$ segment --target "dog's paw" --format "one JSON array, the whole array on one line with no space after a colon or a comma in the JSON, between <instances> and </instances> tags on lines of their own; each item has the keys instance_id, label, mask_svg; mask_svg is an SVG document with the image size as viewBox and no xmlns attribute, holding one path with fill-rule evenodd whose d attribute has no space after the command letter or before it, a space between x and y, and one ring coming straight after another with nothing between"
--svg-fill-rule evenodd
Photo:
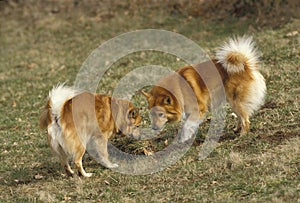
<instances>
[{"instance_id":1,"label":"dog's paw","mask_svg":"<svg viewBox=\"0 0 300 203\"><path fill-rule=\"evenodd\" d=\"M115 163L111 163L113 164L110 164L108 168L113 169L114 168L118 168L119 166L119 165Z\"/></svg>"},{"instance_id":2,"label":"dog's paw","mask_svg":"<svg viewBox=\"0 0 300 203\"><path fill-rule=\"evenodd\" d=\"M66 173L69 177L73 177L75 173L74 172L72 169L66 169Z\"/></svg>"},{"instance_id":3,"label":"dog's paw","mask_svg":"<svg viewBox=\"0 0 300 203\"><path fill-rule=\"evenodd\" d=\"M185 123L182 129L182 130L179 140L180 143L184 143L191 139L195 133L198 127L198 123L196 122L191 122L189 121Z\"/></svg>"},{"instance_id":4,"label":"dog's paw","mask_svg":"<svg viewBox=\"0 0 300 203\"><path fill-rule=\"evenodd\" d=\"M88 178L92 176L94 174L92 173L81 173L78 175L84 176L82 177Z\"/></svg>"},{"instance_id":5,"label":"dog's paw","mask_svg":"<svg viewBox=\"0 0 300 203\"><path fill-rule=\"evenodd\" d=\"M194 141L193 136L183 136L181 135L178 140L179 143L182 144L190 144Z\"/></svg>"},{"instance_id":6,"label":"dog's paw","mask_svg":"<svg viewBox=\"0 0 300 203\"><path fill-rule=\"evenodd\" d=\"M180 141L178 142L182 144L185 143L191 139L191 137L189 137L181 136L178 141Z\"/></svg>"},{"instance_id":7,"label":"dog's paw","mask_svg":"<svg viewBox=\"0 0 300 203\"><path fill-rule=\"evenodd\" d=\"M192 131L191 131L187 129L184 129L183 127L181 134L179 138L179 143L184 143L189 140L191 139L192 135Z\"/></svg>"},{"instance_id":8,"label":"dog's paw","mask_svg":"<svg viewBox=\"0 0 300 203\"><path fill-rule=\"evenodd\" d=\"M92 173L86 173L86 176L84 177L90 177L94 174Z\"/></svg>"}]
</instances>

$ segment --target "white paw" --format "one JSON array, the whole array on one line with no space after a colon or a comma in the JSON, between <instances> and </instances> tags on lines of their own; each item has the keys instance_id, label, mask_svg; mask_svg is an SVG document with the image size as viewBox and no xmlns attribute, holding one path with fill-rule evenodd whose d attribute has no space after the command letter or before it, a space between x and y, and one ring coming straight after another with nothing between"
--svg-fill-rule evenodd
<instances>
[{"instance_id":1,"label":"white paw","mask_svg":"<svg viewBox=\"0 0 300 203\"><path fill-rule=\"evenodd\" d=\"M196 131L198 127L198 122L195 122L187 121L184 125L182 129L181 135L178 142L183 143L187 141L192 138L192 137Z\"/></svg>"},{"instance_id":2,"label":"white paw","mask_svg":"<svg viewBox=\"0 0 300 203\"><path fill-rule=\"evenodd\" d=\"M184 143L191 138L189 137L181 136L179 139L179 143Z\"/></svg>"},{"instance_id":3,"label":"white paw","mask_svg":"<svg viewBox=\"0 0 300 203\"><path fill-rule=\"evenodd\" d=\"M115 164L110 164L108 168L113 169L114 168L118 168L119 166L120 165L113 163Z\"/></svg>"},{"instance_id":4,"label":"white paw","mask_svg":"<svg viewBox=\"0 0 300 203\"><path fill-rule=\"evenodd\" d=\"M183 130L179 139L179 142L182 143L186 142L187 141L192 138L193 132L190 132L186 130Z\"/></svg>"},{"instance_id":5,"label":"white paw","mask_svg":"<svg viewBox=\"0 0 300 203\"><path fill-rule=\"evenodd\" d=\"M88 177L87 178L92 176L94 174L92 173L87 173L83 174L84 177Z\"/></svg>"}]
</instances>

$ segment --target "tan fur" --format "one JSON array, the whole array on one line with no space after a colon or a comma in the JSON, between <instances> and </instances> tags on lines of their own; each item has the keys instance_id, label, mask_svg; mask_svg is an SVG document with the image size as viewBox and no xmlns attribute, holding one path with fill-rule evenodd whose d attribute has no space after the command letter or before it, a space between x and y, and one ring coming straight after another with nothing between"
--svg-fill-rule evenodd
<instances>
[{"instance_id":1,"label":"tan fur","mask_svg":"<svg viewBox=\"0 0 300 203\"><path fill-rule=\"evenodd\" d=\"M90 177L91 173L86 173L82 166L82 158L87 148L94 147L97 152L98 161L108 168L113 168L118 166L110 162L108 158L107 145L108 140L112 134L121 131L125 134L131 134L137 137L139 133L137 128L141 120L138 110L134 107L132 103L127 101L113 98L98 94L93 94L88 92L84 92L64 102L60 116L60 118L53 118L51 114L51 104L48 100L45 111L41 114L40 121L40 126L43 128L48 127L48 142L53 151L60 160L61 164L69 175L75 174L74 173L69 164L69 158L72 158L80 174L85 177ZM53 135L51 128L54 128L61 129L61 138L58 138ZM56 139L62 139L58 144Z\"/></svg>"},{"instance_id":2,"label":"tan fur","mask_svg":"<svg viewBox=\"0 0 300 203\"><path fill-rule=\"evenodd\" d=\"M264 80L255 67L257 64L249 62L249 58L242 53L230 51L226 59L228 64L238 67L242 67L241 71L231 71L230 67L226 69L219 61L215 60L209 61L193 66L182 67L172 74L163 78L151 89L149 93L142 91L143 95L147 98L149 106L148 106L151 111L152 128L158 130L162 128L166 122L175 122L180 120L182 114L185 113L192 120L202 119L205 114L211 101L220 97L222 92L220 87L224 86L227 99L233 110L237 115L240 121L238 127L241 128L241 134L245 134L249 131L250 123L249 118L255 109L253 106L257 104L248 107L250 103L258 102L254 100L255 96L254 88L261 83L263 87L261 91L264 95L265 87ZM170 98L173 100L169 104L163 103L164 98ZM197 103L197 107L193 106L192 97L196 97ZM188 89L187 85L191 88L192 92ZM255 74L260 76L255 77Z\"/></svg>"}]
</instances>

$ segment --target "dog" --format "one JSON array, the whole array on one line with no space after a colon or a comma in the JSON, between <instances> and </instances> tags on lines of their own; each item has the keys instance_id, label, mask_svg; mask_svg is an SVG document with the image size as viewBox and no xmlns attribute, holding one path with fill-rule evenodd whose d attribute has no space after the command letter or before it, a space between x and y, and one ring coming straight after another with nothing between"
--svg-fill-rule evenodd
<instances>
[{"instance_id":1,"label":"dog","mask_svg":"<svg viewBox=\"0 0 300 203\"><path fill-rule=\"evenodd\" d=\"M61 84L55 87L50 91L46 106L39 119L41 129L47 128L48 136L48 143L54 153L59 159L67 174L71 176L75 173L70 167L69 160L72 159L76 166L80 175L84 177L90 177L93 173L86 173L82 165L82 158L86 151L94 153L88 153L94 158L107 168L115 168L119 165L109 162L107 146L108 140L111 135L118 132L135 137L139 137L139 132L138 127L141 121L139 109L134 107L132 103L128 101L114 98L108 96L81 91Z\"/></svg>"},{"instance_id":2,"label":"dog","mask_svg":"<svg viewBox=\"0 0 300 203\"><path fill-rule=\"evenodd\" d=\"M195 65L182 67L175 72L160 79L152 88L149 92L142 90L142 94L146 97L150 111L150 116L153 130L161 130L166 124L179 121L185 116L190 121L187 128L198 128L199 124L199 120L203 119L212 100L218 100L222 92L222 87L227 100L231 106L233 111L239 117L239 123L237 127L241 135L245 134L249 131L250 125L249 117L257 110L259 109L264 102L266 91L266 86L264 78L259 71L259 53L251 37L244 36L231 38L218 48L215 59ZM190 139L190 135L183 133L181 142ZM192 102L192 97L195 97L196 102Z\"/></svg>"}]
</instances>

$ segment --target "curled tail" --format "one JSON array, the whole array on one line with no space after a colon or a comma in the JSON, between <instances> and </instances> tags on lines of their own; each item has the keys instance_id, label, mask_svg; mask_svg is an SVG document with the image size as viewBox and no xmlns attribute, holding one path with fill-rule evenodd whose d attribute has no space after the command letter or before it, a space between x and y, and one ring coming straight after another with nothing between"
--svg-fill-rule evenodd
<instances>
[{"instance_id":1,"label":"curled tail","mask_svg":"<svg viewBox=\"0 0 300 203\"><path fill-rule=\"evenodd\" d=\"M252 39L252 37L235 37L237 38L232 38L222 46L219 49L216 54L216 59L217 59L219 63L221 63L228 73L237 73L245 71L245 69L253 69L251 70L257 69L257 65L259 61L259 52L256 50L255 45Z\"/></svg>"},{"instance_id":2,"label":"curled tail","mask_svg":"<svg viewBox=\"0 0 300 203\"><path fill-rule=\"evenodd\" d=\"M64 103L75 96L80 93L80 91L75 89L76 88L66 86L63 84L58 84L57 86L53 87L53 88L49 93L47 104L44 110L41 114L39 120L40 127L41 129L45 129L48 125L50 125L53 119L56 120L60 118L61 113Z\"/></svg>"}]
</instances>

